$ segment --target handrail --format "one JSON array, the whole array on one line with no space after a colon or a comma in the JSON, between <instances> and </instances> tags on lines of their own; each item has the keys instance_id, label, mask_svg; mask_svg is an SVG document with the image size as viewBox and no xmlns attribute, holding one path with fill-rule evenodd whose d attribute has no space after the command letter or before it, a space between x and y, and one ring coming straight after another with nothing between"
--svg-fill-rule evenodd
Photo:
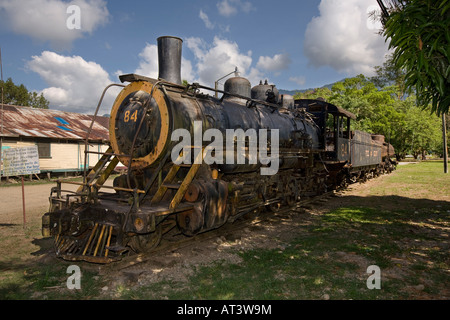
<instances>
[{"instance_id":1,"label":"handrail","mask_svg":"<svg viewBox=\"0 0 450 320\"><path fill-rule=\"evenodd\" d=\"M130 159L127 170L127 183L129 188L131 188L130 176L132 161L135 145L138 136L142 127L148 108L152 101L155 88L159 85L161 85L162 81L157 81L152 87L149 98L146 102L144 106L144 112L134 137L133 140L130 151Z\"/></svg>"},{"instance_id":2,"label":"handrail","mask_svg":"<svg viewBox=\"0 0 450 320\"><path fill-rule=\"evenodd\" d=\"M115 189L113 190L120 191L135 192L135 191L139 194L143 194L147 193L143 190L137 189L131 189L119 187L114 187L102 185L100 188ZM98 185L94 183L95 184L88 184L88 183L72 181L58 180L57 183L63 183L77 185L85 186L90 187L98 187Z\"/></svg>"},{"instance_id":3,"label":"handrail","mask_svg":"<svg viewBox=\"0 0 450 320\"><path fill-rule=\"evenodd\" d=\"M87 162L87 152L86 152L88 148L89 138L90 135L97 116L99 109L107 90L112 87L115 86L122 87L126 87L125 85L121 84L110 84L104 89L99 101L96 109L90 126L85 140L85 154L84 163L83 180L85 184L87 181L87 167L89 167L89 165Z\"/></svg>"}]
</instances>

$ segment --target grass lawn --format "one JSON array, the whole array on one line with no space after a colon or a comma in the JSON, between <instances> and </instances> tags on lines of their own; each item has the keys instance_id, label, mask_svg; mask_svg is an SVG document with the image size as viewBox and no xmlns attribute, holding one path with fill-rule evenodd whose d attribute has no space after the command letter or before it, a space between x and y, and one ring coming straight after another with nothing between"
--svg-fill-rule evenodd
<instances>
[{"instance_id":1,"label":"grass lawn","mask_svg":"<svg viewBox=\"0 0 450 320\"><path fill-rule=\"evenodd\" d=\"M253 299L257 300L276 299L288 300L301 299L356 299L360 300L383 299L450 299L449 263L450 177L443 174L442 162L424 162L399 167L394 173L350 188L343 197L333 198L327 203L294 217L295 222L309 220L298 227L289 227L287 232L273 239L277 246L248 249L234 245L227 250L240 258L235 262L219 259L212 263L195 266L183 282L166 279L135 285L122 284L113 288L107 277L103 277L93 268L83 274L83 290L70 291L64 287L68 276L66 270L70 263L52 259L38 265L21 260L8 260L0 263L0 299L188 299ZM369 266L376 266L380 272L381 289L369 289L367 284L373 284L372 272L368 272ZM109 286L109 292L106 296L102 291L103 286ZM3 252L2 258L8 257L8 253ZM282 225L273 224L275 229Z\"/></svg>"},{"instance_id":2,"label":"grass lawn","mask_svg":"<svg viewBox=\"0 0 450 320\"><path fill-rule=\"evenodd\" d=\"M235 265L221 260L211 266L199 267L188 283L161 282L158 287L152 286L126 291L123 298L157 299L163 296L172 299L449 299L449 230L450 202L442 200L450 195L450 177L442 173L442 163L424 162L399 167L394 174L371 182L375 185L366 190L363 196L351 191L344 206L333 208L316 217L310 225L296 232L292 240L281 245L281 249L261 249L238 251L243 261ZM367 272L370 265L378 266L380 271L381 289L368 289L367 282L372 273Z\"/></svg>"}]
</instances>

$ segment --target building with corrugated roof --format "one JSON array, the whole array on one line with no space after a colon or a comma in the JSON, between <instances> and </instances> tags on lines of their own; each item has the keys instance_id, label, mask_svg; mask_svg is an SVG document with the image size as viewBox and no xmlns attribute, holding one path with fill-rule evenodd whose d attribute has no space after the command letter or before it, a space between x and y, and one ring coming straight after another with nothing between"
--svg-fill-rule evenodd
<instances>
[{"instance_id":1,"label":"building with corrugated roof","mask_svg":"<svg viewBox=\"0 0 450 320\"><path fill-rule=\"evenodd\" d=\"M84 170L85 151L85 141L94 116L90 115L47 109L40 109L8 105L4 105L0 110L0 136L2 140L2 150L10 148L38 145L39 160L41 173L80 172ZM103 152L107 151L109 140L109 117L97 116L91 131L88 148L89 151ZM89 166L94 166L102 155L88 153L88 160Z\"/></svg>"}]
</instances>

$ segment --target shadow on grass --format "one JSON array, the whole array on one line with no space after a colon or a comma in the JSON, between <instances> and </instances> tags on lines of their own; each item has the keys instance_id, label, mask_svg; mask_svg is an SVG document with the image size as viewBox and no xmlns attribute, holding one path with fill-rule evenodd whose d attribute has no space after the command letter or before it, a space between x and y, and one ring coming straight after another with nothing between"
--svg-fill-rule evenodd
<instances>
[{"instance_id":1,"label":"shadow on grass","mask_svg":"<svg viewBox=\"0 0 450 320\"><path fill-rule=\"evenodd\" d=\"M0 227L14 227L19 226L19 224L5 223L0 223Z\"/></svg>"},{"instance_id":2,"label":"shadow on grass","mask_svg":"<svg viewBox=\"0 0 450 320\"><path fill-rule=\"evenodd\" d=\"M450 202L425 199L414 199L398 196L345 196L341 198L334 198L322 206L321 215L297 214L292 215L292 222L310 219L311 223L288 228L287 222L270 215L270 229L273 233L268 234L265 225L269 225L269 221L263 221L252 233L260 234L278 243L277 249L263 249L244 250L235 245L229 247L242 258L240 263L231 264L226 261L220 261L204 266L195 267L195 272L188 283L177 283L164 280L147 285L140 285L138 290L130 290L122 299L159 299L164 296L173 299L377 299L448 299L449 240ZM58 259L44 260L39 266L13 261L0 263L0 267L18 274L26 272L15 281L5 281L0 287L0 297L8 299L30 298L37 291L47 292L49 287L60 285L62 280L67 279L65 272L68 264ZM369 290L366 282L369 276L366 269L371 265L377 265L381 270L382 290ZM32 255L43 257L49 252L49 239L37 239L33 242L41 248ZM92 296L96 291L96 285L92 284ZM59 298L50 294L47 298ZM86 295L73 297L84 299Z\"/></svg>"},{"instance_id":3,"label":"shadow on grass","mask_svg":"<svg viewBox=\"0 0 450 320\"><path fill-rule=\"evenodd\" d=\"M128 298L157 299L162 295L172 299L325 299L448 299L449 237L448 229L450 212L450 202L424 199L413 199L397 196L377 196L367 197L347 196L327 204L323 214L312 217L312 223L287 230L292 234L287 238L281 222L277 223L275 217L270 218L272 229L278 230L278 234L265 234L279 244L276 249L237 250L243 261L235 265L221 260L211 265L197 267L188 284L167 283L159 286L166 289L156 293L154 284L148 287L140 287L139 292L131 291ZM381 290L370 290L366 284L370 274L367 270L370 265L377 265L381 271ZM298 221L307 217L298 214L293 220Z\"/></svg>"}]
</instances>

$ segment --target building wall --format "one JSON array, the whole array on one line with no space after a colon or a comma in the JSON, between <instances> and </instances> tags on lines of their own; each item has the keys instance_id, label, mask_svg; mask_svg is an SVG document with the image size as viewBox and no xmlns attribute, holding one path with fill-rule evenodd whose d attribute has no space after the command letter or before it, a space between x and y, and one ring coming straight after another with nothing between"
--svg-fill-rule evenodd
<instances>
[{"instance_id":1,"label":"building wall","mask_svg":"<svg viewBox=\"0 0 450 320\"><path fill-rule=\"evenodd\" d=\"M82 169L84 168L85 154L84 152L85 148L85 143L83 142L78 145L77 159L78 167ZM109 146L108 145L100 144L96 144L90 143L88 147L88 151L102 152L106 152ZM97 154L88 154L88 159L87 159L90 167L95 166L98 161L101 157L101 155Z\"/></svg>"},{"instance_id":2,"label":"building wall","mask_svg":"<svg viewBox=\"0 0 450 320\"><path fill-rule=\"evenodd\" d=\"M40 157L40 168L41 172L53 171L54 172L62 172L83 171L84 167L85 153L84 155L85 145L81 140L80 142L50 142L50 157ZM32 146L36 145L36 141L21 141L3 140L2 149ZM108 145L94 143L90 143L88 151L104 152L108 149ZM90 167L94 166L101 157L101 155L95 154L88 154L88 161Z\"/></svg>"}]
</instances>

